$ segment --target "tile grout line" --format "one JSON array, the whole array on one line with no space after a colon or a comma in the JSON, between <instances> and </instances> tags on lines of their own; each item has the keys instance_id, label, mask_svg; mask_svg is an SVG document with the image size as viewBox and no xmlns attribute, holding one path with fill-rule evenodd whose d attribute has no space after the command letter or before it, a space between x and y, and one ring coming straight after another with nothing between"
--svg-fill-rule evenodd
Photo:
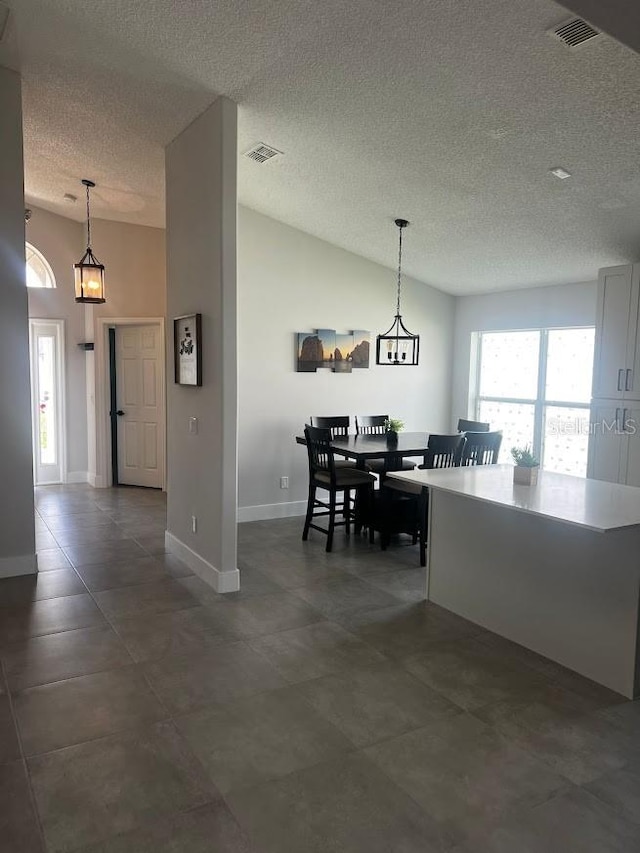
<instances>
[{"instance_id":1,"label":"tile grout line","mask_svg":"<svg viewBox=\"0 0 640 853\"><path fill-rule=\"evenodd\" d=\"M13 697L9 688L8 679L5 668L4 660L0 657L0 671L7 693L10 712L15 731L17 741L20 754L20 761L22 765L29 792L29 796L32 812L37 828L43 852L48 850L48 848L34 790L27 758L24 751L23 742L14 707Z\"/></svg>"},{"instance_id":2,"label":"tile grout line","mask_svg":"<svg viewBox=\"0 0 640 853\"><path fill-rule=\"evenodd\" d=\"M134 659L128 647L111 619L102 609L91 591L73 564L73 568L95 605L98 609L106 623L111 629L122 644L133 665L141 676L148 688L159 704L161 708L167 715L167 719L172 719L169 710L164 702L151 685L144 671L140 668L140 664Z\"/></svg>"}]
</instances>

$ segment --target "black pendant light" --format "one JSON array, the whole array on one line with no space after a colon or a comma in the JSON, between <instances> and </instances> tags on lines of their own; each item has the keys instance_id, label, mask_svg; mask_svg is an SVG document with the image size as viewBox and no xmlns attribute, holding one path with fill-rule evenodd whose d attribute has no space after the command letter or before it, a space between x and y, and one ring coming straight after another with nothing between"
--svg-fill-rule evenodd
<instances>
[{"instance_id":1,"label":"black pendant light","mask_svg":"<svg viewBox=\"0 0 640 853\"><path fill-rule=\"evenodd\" d=\"M94 181L83 179L82 183L86 188L87 224L87 249L81 260L74 265L75 289L75 301L79 303L105 303L104 286L104 265L100 264L93 254L91 247L90 214L89 189L95 187Z\"/></svg>"},{"instance_id":2,"label":"black pendant light","mask_svg":"<svg viewBox=\"0 0 640 853\"><path fill-rule=\"evenodd\" d=\"M419 355L419 336L411 333L403 323L400 311L401 297L402 234L404 229L410 224L406 219L396 219L395 223L399 230L399 243L397 289L397 302L395 319L391 327L383 334L377 336L376 361L377 365L394 365L417 366Z\"/></svg>"}]
</instances>

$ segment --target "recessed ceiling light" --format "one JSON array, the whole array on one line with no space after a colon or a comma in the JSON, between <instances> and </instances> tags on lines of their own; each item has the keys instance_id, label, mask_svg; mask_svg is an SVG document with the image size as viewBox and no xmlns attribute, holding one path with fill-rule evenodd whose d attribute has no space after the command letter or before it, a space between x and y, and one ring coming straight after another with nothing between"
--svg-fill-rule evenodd
<instances>
[{"instance_id":1,"label":"recessed ceiling light","mask_svg":"<svg viewBox=\"0 0 640 853\"><path fill-rule=\"evenodd\" d=\"M63 197L66 202L71 203L76 203L77 201L77 196L74 195L70 193L65 193Z\"/></svg>"},{"instance_id":2,"label":"recessed ceiling light","mask_svg":"<svg viewBox=\"0 0 640 853\"><path fill-rule=\"evenodd\" d=\"M557 167L550 169L550 173L559 179L564 180L571 177L571 175L568 171L561 167Z\"/></svg>"}]
</instances>

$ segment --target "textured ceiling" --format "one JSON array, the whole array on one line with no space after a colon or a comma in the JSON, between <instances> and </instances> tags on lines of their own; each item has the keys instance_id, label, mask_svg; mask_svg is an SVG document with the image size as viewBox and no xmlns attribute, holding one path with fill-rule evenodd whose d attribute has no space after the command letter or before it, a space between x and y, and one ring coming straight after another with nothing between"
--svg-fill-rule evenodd
<instances>
[{"instance_id":1,"label":"textured ceiling","mask_svg":"<svg viewBox=\"0 0 640 853\"><path fill-rule=\"evenodd\" d=\"M261 140L285 152L285 156L264 166L239 158L240 203L393 268L398 236L392 218L402 215L413 222L405 238L405 270L418 279L455 294L592 279L600 266L640 258L640 56L607 36L572 52L545 32L571 14L550 0L322 0L13 0L13 29L17 50L6 42L0 63L18 63L23 77L26 189L29 202L81 220L84 206L64 203L63 193L81 194L80 177L97 181L92 207L95 216L158 226L164 223L163 147L221 93L239 102L239 150ZM547 173L550 167L564 166L574 177L561 182Z\"/></svg>"}]
</instances>

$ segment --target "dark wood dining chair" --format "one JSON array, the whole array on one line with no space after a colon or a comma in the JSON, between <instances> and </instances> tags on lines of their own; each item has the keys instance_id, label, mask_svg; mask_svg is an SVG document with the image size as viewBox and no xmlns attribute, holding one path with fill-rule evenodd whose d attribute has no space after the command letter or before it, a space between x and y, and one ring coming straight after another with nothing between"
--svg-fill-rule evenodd
<instances>
[{"instance_id":1,"label":"dark wood dining chair","mask_svg":"<svg viewBox=\"0 0 640 853\"><path fill-rule=\"evenodd\" d=\"M304 430L308 455L309 471L309 485L307 509L302 539L307 541L310 529L315 529L327 535L326 551L331 552L333 542L334 531L337 526L345 526L345 532L349 536L352 517L355 517L356 527L368 521L373 501L373 493L375 478L371 473L354 468L336 467L333 451L330 443L332 438L330 429L306 425ZM329 495L328 502L320 500L317 496L318 488L327 491ZM328 515L328 529L319 525L313 520ZM355 492L355 509L352 513L351 492ZM374 534L373 527L369 525L369 538L372 543ZM339 510L342 521L335 520Z\"/></svg>"},{"instance_id":2,"label":"dark wood dining chair","mask_svg":"<svg viewBox=\"0 0 640 853\"><path fill-rule=\"evenodd\" d=\"M462 455L461 466L467 466L493 464L497 464L503 436L501 431L494 431L492 432L467 432L464 434L465 442Z\"/></svg>"},{"instance_id":3,"label":"dark wood dining chair","mask_svg":"<svg viewBox=\"0 0 640 853\"><path fill-rule=\"evenodd\" d=\"M382 491L384 498L381 504L382 525L384 529L384 515L392 519L394 515L393 503L399 500L408 504L403 512L399 513L400 517L408 520L412 528L401 532L409 533L420 545L420 566L426 566L426 550L428 523L428 489L419 485L388 478L383 485ZM445 435L431 434L429 438L424 464L417 466L421 469L433 469L458 467L461 463L467 438L463 435ZM389 542L392 530L381 529L381 548L385 550Z\"/></svg>"},{"instance_id":4,"label":"dark wood dining chair","mask_svg":"<svg viewBox=\"0 0 640 853\"><path fill-rule=\"evenodd\" d=\"M490 432L490 425L488 422L484 422L462 419L462 418L458 420L457 431L461 433L469 431L474 432Z\"/></svg>"},{"instance_id":5,"label":"dark wood dining chair","mask_svg":"<svg viewBox=\"0 0 640 853\"><path fill-rule=\"evenodd\" d=\"M310 423L314 427L330 429L331 438L346 436L349 434L350 422L350 416L311 416ZM346 459L338 459L334 461L337 468L356 468L357 466L354 461Z\"/></svg>"},{"instance_id":6,"label":"dark wood dining chair","mask_svg":"<svg viewBox=\"0 0 640 853\"><path fill-rule=\"evenodd\" d=\"M310 419L310 424L315 427L329 429L331 434L331 438L349 435L350 420L350 416L312 416Z\"/></svg>"},{"instance_id":7,"label":"dark wood dining chair","mask_svg":"<svg viewBox=\"0 0 640 853\"><path fill-rule=\"evenodd\" d=\"M386 432L386 424L389 418L389 415L357 415L355 419L356 429L356 435L384 435ZM382 481L386 472L400 470L414 470L416 463L408 459L403 459L400 457L395 457L394 461L382 459L372 459L367 462L367 469L379 475Z\"/></svg>"}]
</instances>

